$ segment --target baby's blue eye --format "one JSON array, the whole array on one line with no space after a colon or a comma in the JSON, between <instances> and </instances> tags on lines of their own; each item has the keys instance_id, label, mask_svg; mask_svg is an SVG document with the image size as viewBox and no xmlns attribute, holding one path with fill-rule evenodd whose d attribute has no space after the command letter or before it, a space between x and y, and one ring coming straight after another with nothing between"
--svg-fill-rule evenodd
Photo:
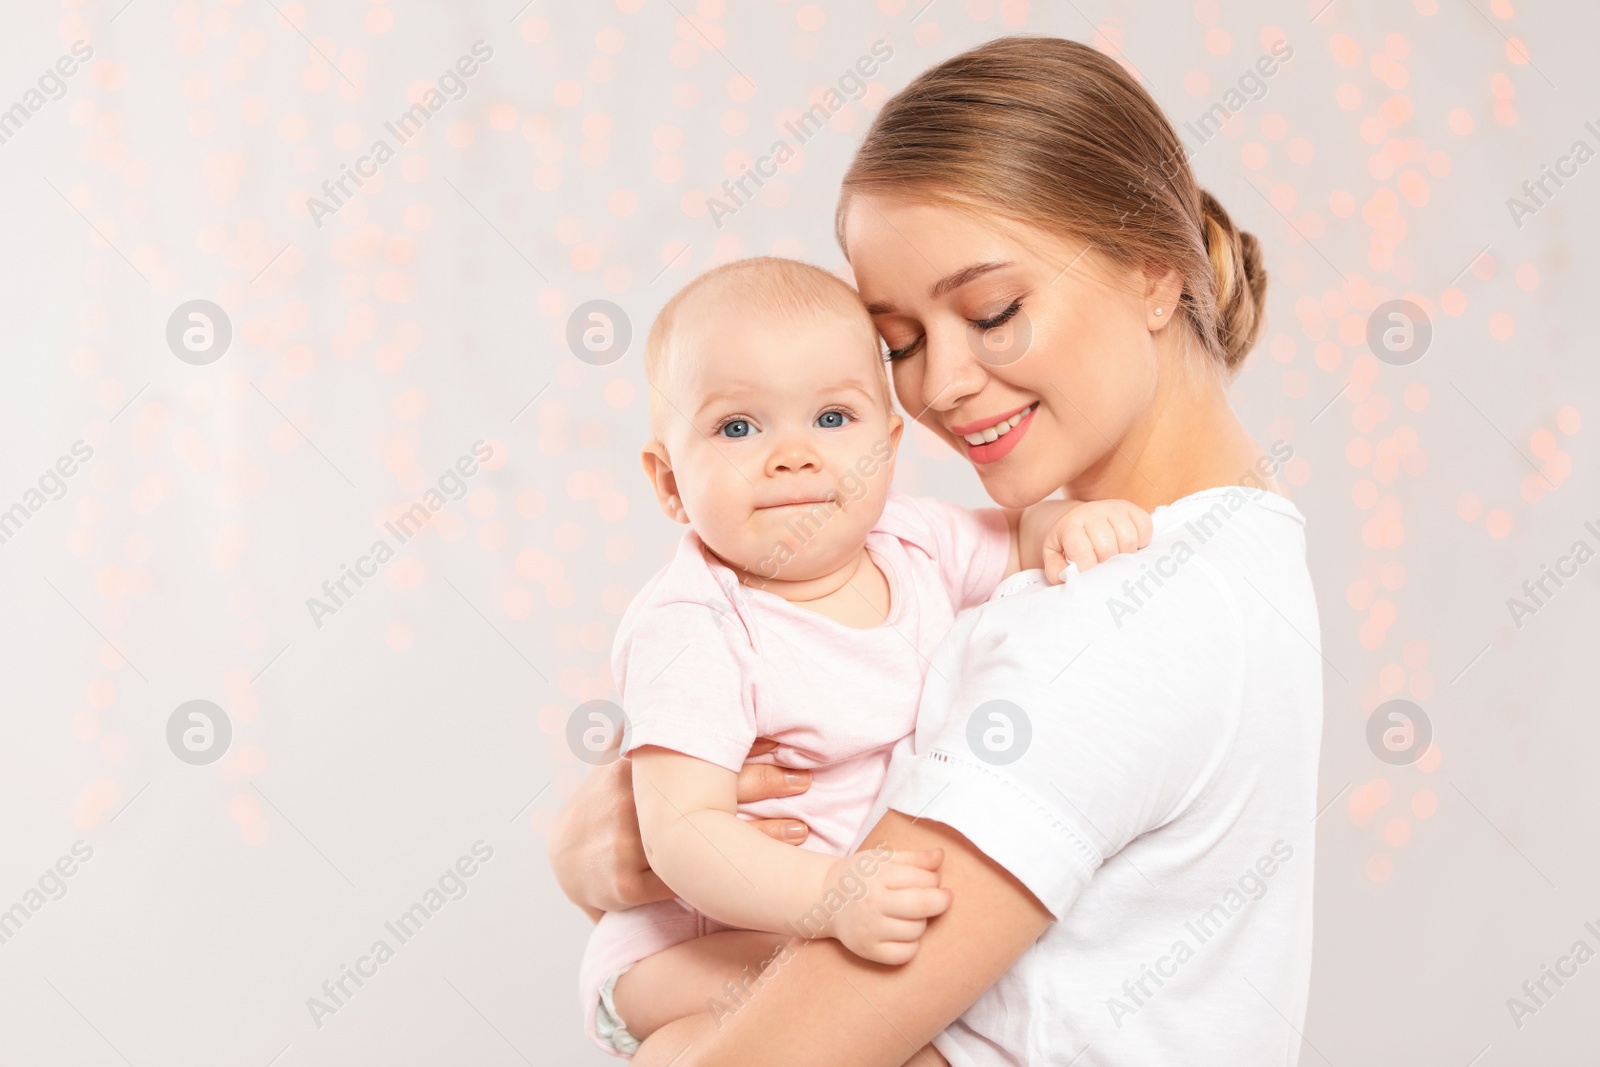
<instances>
[{"instance_id":1,"label":"baby's blue eye","mask_svg":"<svg viewBox=\"0 0 1600 1067\"><path fill-rule=\"evenodd\" d=\"M749 435L752 429L748 420L736 419L727 423L718 430L719 434L731 438L741 438Z\"/></svg>"},{"instance_id":2,"label":"baby's blue eye","mask_svg":"<svg viewBox=\"0 0 1600 1067\"><path fill-rule=\"evenodd\" d=\"M842 427L845 423L845 416L843 412L837 411L828 411L819 416L816 421L816 425L826 428L837 428Z\"/></svg>"}]
</instances>

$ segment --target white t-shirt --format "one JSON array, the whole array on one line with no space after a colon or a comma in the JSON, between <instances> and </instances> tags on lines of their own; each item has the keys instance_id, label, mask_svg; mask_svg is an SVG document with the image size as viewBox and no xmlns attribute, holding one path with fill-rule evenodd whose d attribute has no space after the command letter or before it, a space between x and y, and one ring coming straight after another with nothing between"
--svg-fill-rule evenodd
<instances>
[{"instance_id":1,"label":"white t-shirt","mask_svg":"<svg viewBox=\"0 0 1600 1067\"><path fill-rule=\"evenodd\" d=\"M898 752L869 828L885 807L950 825L1021 881L1056 917L1044 934L935 1044L954 1066L1296 1063L1310 973L1315 797L1322 710L1319 624L1305 559L1303 517L1276 494L1229 486L1204 491L1154 510L1152 544L1051 587L1033 570L1008 578L989 602L960 616L937 654L925 683L913 752Z\"/></svg>"}]
</instances>

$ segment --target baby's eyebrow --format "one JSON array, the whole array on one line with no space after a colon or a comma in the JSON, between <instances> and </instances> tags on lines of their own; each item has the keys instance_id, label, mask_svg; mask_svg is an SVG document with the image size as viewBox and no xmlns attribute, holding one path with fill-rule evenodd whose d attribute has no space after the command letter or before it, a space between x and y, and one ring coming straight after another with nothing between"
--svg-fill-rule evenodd
<instances>
[{"instance_id":1,"label":"baby's eyebrow","mask_svg":"<svg viewBox=\"0 0 1600 1067\"><path fill-rule=\"evenodd\" d=\"M732 399L738 395L738 391L730 390L721 390L707 396L695 410L694 415L697 417L705 413L706 409L721 401Z\"/></svg>"},{"instance_id":2,"label":"baby's eyebrow","mask_svg":"<svg viewBox=\"0 0 1600 1067\"><path fill-rule=\"evenodd\" d=\"M824 391L824 395L831 394L836 395L841 392L854 392L870 402L876 397L872 390L858 380L851 380L831 386ZM735 399L748 390L720 390L707 396L695 410L694 417L699 418L709 408L721 401Z\"/></svg>"},{"instance_id":3,"label":"baby's eyebrow","mask_svg":"<svg viewBox=\"0 0 1600 1067\"><path fill-rule=\"evenodd\" d=\"M873 399L873 392L858 382L851 381L843 384L837 388L841 392L854 392L869 400Z\"/></svg>"}]
</instances>

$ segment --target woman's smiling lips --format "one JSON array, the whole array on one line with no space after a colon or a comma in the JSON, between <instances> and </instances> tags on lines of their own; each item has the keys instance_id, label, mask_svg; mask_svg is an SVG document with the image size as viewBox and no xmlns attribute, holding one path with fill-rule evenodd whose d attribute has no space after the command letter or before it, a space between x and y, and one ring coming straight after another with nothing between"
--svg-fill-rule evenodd
<instances>
[{"instance_id":1,"label":"woman's smiling lips","mask_svg":"<svg viewBox=\"0 0 1600 1067\"><path fill-rule=\"evenodd\" d=\"M1038 402L1034 402L1002 415L959 426L950 427L950 431L962 440L970 461L976 464L985 464L997 461L1014 449L1030 425Z\"/></svg>"}]
</instances>

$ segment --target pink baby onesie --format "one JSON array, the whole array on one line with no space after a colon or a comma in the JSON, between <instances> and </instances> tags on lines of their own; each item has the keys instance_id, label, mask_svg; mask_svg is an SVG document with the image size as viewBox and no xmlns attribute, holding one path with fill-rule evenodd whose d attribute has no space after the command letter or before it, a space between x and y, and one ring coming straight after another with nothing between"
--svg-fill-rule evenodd
<instances>
[{"instance_id":1,"label":"pink baby onesie","mask_svg":"<svg viewBox=\"0 0 1600 1067\"><path fill-rule=\"evenodd\" d=\"M621 619L613 651L613 671L628 724L622 752L650 744L738 771L757 736L775 739L777 750L758 759L812 770L812 786L802 795L739 805L741 818L800 818L812 831L802 847L841 856L853 845L881 787L892 752L913 734L925 670L959 610L985 602L1005 575L1011 543L1007 522L999 508L971 510L891 489L880 520L866 538L866 549L889 581L889 621L871 628L854 628L765 592L746 587L687 530L672 561L640 590ZM587 1032L607 1052L620 1049L595 1031L601 985L634 962L693 937L730 928L674 899L604 916L590 937L579 977Z\"/></svg>"}]
</instances>

